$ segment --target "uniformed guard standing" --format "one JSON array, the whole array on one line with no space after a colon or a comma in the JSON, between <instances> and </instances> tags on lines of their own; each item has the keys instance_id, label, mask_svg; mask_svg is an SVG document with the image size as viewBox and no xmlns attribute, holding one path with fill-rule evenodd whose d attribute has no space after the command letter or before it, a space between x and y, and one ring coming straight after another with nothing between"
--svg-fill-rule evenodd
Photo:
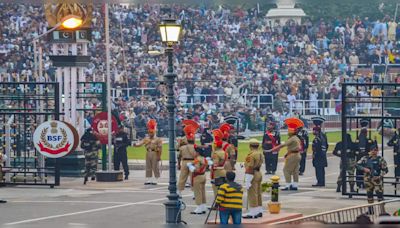
<instances>
[{"instance_id":1,"label":"uniformed guard standing","mask_svg":"<svg viewBox=\"0 0 400 228\"><path fill-rule=\"evenodd\" d=\"M119 170L120 168L120 164L122 163L125 178L123 179L127 180L129 175L129 170L127 152L127 147L132 144L131 143L128 137L128 135L124 130L124 126L120 125L116 134L114 138L114 155L113 153L114 161L114 170Z\"/></svg>"},{"instance_id":2,"label":"uniformed guard standing","mask_svg":"<svg viewBox=\"0 0 400 228\"><path fill-rule=\"evenodd\" d=\"M214 149L212 153L212 160L213 164L211 170L211 175L212 185L214 193L214 198L217 194L217 190L216 182L222 182L225 180L226 176L225 163L227 162L228 158L228 154L222 149L223 141L222 142L223 135L222 131L219 129L215 129L214 131L213 129L214 141Z\"/></svg>"},{"instance_id":3,"label":"uniformed guard standing","mask_svg":"<svg viewBox=\"0 0 400 228\"><path fill-rule=\"evenodd\" d=\"M235 166L236 161L235 157L236 157L235 147L231 144L228 141L230 134L230 132L233 128L234 130L233 126L227 123L225 123L220 126L220 130L221 130L223 134L223 139L222 137L223 142L222 149L226 152L228 156L228 160L225 164L225 170L228 171L234 171L235 169L234 164Z\"/></svg>"},{"instance_id":4,"label":"uniformed guard standing","mask_svg":"<svg viewBox=\"0 0 400 228\"><path fill-rule=\"evenodd\" d=\"M178 194L181 194L185 187L185 183L186 183L190 174L189 168L187 167L188 163L192 164L196 155L195 146L195 135L197 130L197 126L191 125L186 125L183 130L186 136L186 137L188 144L184 145L179 148L178 161L178 168L180 172L178 183Z\"/></svg>"},{"instance_id":5,"label":"uniformed guard standing","mask_svg":"<svg viewBox=\"0 0 400 228\"><path fill-rule=\"evenodd\" d=\"M204 152L204 156L207 157L211 157L212 150L212 146L213 138L209 131L209 126L207 123L204 127L203 131L201 135L200 141L202 148Z\"/></svg>"},{"instance_id":6,"label":"uniformed guard standing","mask_svg":"<svg viewBox=\"0 0 400 228\"><path fill-rule=\"evenodd\" d=\"M146 180L144 184L147 185L151 184L153 185L157 185L157 181L160 176L159 163L161 161L162 149L162 140L156 136L156 130L157 124L154 119L150 119L147 124L148 132L149 136L143 139L141 142L134 144L135 147L139 147L143 145L145 146L147 152L146 155ZM153 180L153 173L155 178Z\"/></svg>"},{"instance_id":7,"label":"uniformed guard standing","mask_svg":"<svg viewBox=\"0 0 400 228\"><path fill-rule=\"evenodd\" d=\"M388 171L387 164L383 157L378 156L378 146L376 141L370 145L370 152L368 156L364 156L357 164L357 169L362 171L364 174L364 183L366 188L367 196L368 203L373 203L374 201L373 195L375 190L378 200L379 201L383 201L383 179L384 175L386 175Z\"/></svg>"},{"instance_id":8,"label":"uniformed guard standing","mask_svg":"<svg viewBox=\"0 0 400 228\"><path fill-rule=\"evenodd\" d=\"M91 128L88 128L84 134L81 138L81 148L84 150L85 154L85 169L84 184L86 184L88 180L89 177L91 177L91 180L95 180L96 170L97 172L98 160L98 151L101 147L100 143L98 139L93 133Z\"/></svg>"},{"instance_id":9,"label":"uniformed guard standing","mask_svg":"<svg viewBox=\"0 0 400 228\"><path fill-rule=\"evenodd\" d=\"M313 133L315 137L312 144L313 158L312 162L314 167L315 167L317 183L311 186L316 187L324 187L325 185L325 167L327 167L328 166L327 161L327 155L326 155L328 148L328 141L326 136L321 130L321 126L325 119L321 117L313 117L312 120L314 124Z\"/></svg>"},{"instance_id":10,"label":"uniformed guard standing","mask_svg":"<svg viewBox=\"0 0 400 228\"><path fill-rule=\"evenodd\" d=\"M363 119L360 120L361 129L357 140L356 141L356 156L357 162L363 157L368 155L368 151L370 151L370 146L372 142L368 135L368 127L370 122L369 119ZM363 173L362 171L357 169L356 172L356 183L358 188L364 188Z\"/></svg>"},{"instance_id":11,"label":"uniformed guard standing","mask_svg":"<svg viewBox=\"0 0 400 228\"><path fill-rule=\"evenodd\" d=\"M262 146L265 158L265 163L266 173L264 174L275 174L277 167L279 152L277 151L269 151L273 148L279 145L280 145L281 140L280 135L278 131L276 131L276 123L271 120L268 124L267 129L263 137L263 139Z\"/></svg>"},{"instance_id":12,"label":"uniformed guard standing","mask_svg":"<svg viewBox=\"0 0 400 228\"><path fill-rule=\"evenodd\" d=\"M286 182L286 186L281 190L285 191L290 190L296 191L298 190L299 172L299 165L301 158L299 152L301 148L301 143L300 139L297 135L297 129L305 125L300 119L296 118L289 118L284 121L288 127L288 132L289 138L285 143L275 147L270 151L278 151L282 148L286 146L287 148L287 152L285 155L285 162L283 170ZM291 181L293 176L293 182Z\"/></svg>"},{"instance_id":13,"label":"uniformed guard standing","mask_svg":"<svg viewBox=\"0 0 400 228\"><path fill-rule=\"evenodd\" d=\"M297 134L301 141L301 148L300 152L301 158L300 164L299 175L301 176L303 175L305 170L307 157L307 153L309 145L309 136L307 131L304 127L300 127L298 130Z\"/></svg>"},{"instance_id":14,"label":"uniformed guard standing","mask_svg":"<svg viewBox=\"0 0 400 228\"><path fill-rule=\"evenodd\" d=\"M392 137L387 144L388 146L393 147L394 164L395 170L395 174L396 180L397 182L400 177L400 129L399 127L397 131Z\"/></svg>"},{"instance_id":15,"label":"uniformed guard standing","mask_svg":"<svg viewBox=\"0 0 400 228\"><path fill-rule=\"evenodd\" d=\"M228 144L229 142L232 146L233 145L235 152L233 165L232 163L233 170L235 170L236 163L238 156L238 137L237 133L233 127L230 131L230 134L228 140Z\"/></svg>"},{"instance_id":16,"label":"uniformed guard standing","mask_svg":"<svg viewBox=\"0 0 400 228\"><path fill-rule=\"evenodd\" d=\"M188 162L188 167L192 173L192 181L193 190L195 198L195 202L197 206L196 209L190 214L205 214L207 210L206 203L206 194L205 190L206 178L205 173L208 165L208 161L206 157L202 156L204 155L202 150L196 150L196 153L195 158L193 164L189 163Z\"/></svg>"},{"instance_id":17,"label":"uniformed guard standing","mask_svg":"<svg viewBox=\"0 0 400 228\"><path fill-rule=\"evenodd\" d=\"M354 183L355 177L354 178L355 173L356 163L355 149L354 144L352 141L351 136L350 134L346 134L346 143L347 147L346 152L347 161L346 170L348 176L349 176L350 189L351 193L355 191L354 187L355 185L355 181ZM338 142L335 147L332 154L341 158L342 156L343 146L343 142ZM340 168L340 172L338 176L337 183L337 187L336 192L341 192L342 184L342 175L341 175L343 167L343 162L341 159Z\"/></svg>"},{"instance_id":18,"label":"uniformed guard standing","mask_svg":"<svg viewBox=\"0 0 400 228\"><path fill-rule=\"evenodd\" d=\"M247 194L249 206L249 209L247 213L243 215L243 218L253 219L255 218L262 217L263 208L262 207L262 193L261 189L262 175L260 169L263 163L264 157L263 159L263 154L259 149L259 143L257 139L250 139L249 144L250 150L245 160L244 167L245 165L245 186L247 190Z\"/></svg>"},{"instance_id":19,"label":"uniformed guard standing","mask_svg":"<svg viewBox=\"0 0 400 228\"><path fill-rule=\"evenodd\" d=\"M3 182L3 174L2 167L3 169L3 164L5 161L7 157L6 155L0 152L0 184L4 183ZM0 203L7 203L7 201L2 199L0 199Z\"/></svg>"}]
</instances>

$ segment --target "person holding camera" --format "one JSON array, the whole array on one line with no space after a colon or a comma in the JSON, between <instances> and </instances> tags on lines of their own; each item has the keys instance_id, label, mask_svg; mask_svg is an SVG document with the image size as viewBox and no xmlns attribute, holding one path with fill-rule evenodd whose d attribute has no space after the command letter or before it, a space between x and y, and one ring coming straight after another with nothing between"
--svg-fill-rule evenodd
<instances>
[{"instance_id":1,"label":"person holding camera","mask_svg":"<svg viewBox=\"0 0 400 228\"><path fill-rule=\"evenodd\" d=\"M366 187L367 197L368 203L374 203L373 195L375 190L378 200L379 201L383 201L383 178L388 172L387 163L382 156L378 156L378 146L376 140L374 141L370 147L370 151L368 156L364 156L357 164L357 169L364 173L364 183Z\"/></svg>"},{"instance_id":2,"label":"person holding camera","mask_svg":"<svg viewBox=\"0 0 400 228\"><path fill-rule=\"evenodd\" d=\"M212 153L212 159L213 165L211 169L211 171L212 187L214 192L214 196L218 195L217 194L217 187L221 184L216 182L219 182L225 179L226 175L225 164L227 162L228 156L227 152L226 152L222 149L223 141L222 142L223 135L222 131L219 129L215 129L217 130L213 130L214 139L214 143L215 147L213 152Z\"/></svg>"},{"instance_id":3,"label":"person holding camera","mask_svg":"<svg viewBox=\"0 0 400 228\"><path fill-rule=\"evenodd\" d=\"M218 192L216 199L216 204L219 210L220 216L220 224L228 224L229 218L231 217L234 224L241 224L242 211L243 197L243 189L241 185L235 182L235 176L236 176L234 172L227 172L226 177L227 183L223 184L219 187Z\"/></svg>"},{"instance_id":4,"label":"person holding camera","mask_svg":"<svg viewBox=\"0 0 400 228\"><path fill-rule=\"evenodd\" d=\"M256 139L250 139L249 143L250 149L249 153L246 158L244 163L245 169L245 187L247 190L247 195L249 206L249 211L242 217L249 219L254 219L262 216L263 209L262 208L262 194L261 189L262 175L260 169L263 163L264 157L262 153L259 149L260 142Z\"/></svg>"}]
</instances>

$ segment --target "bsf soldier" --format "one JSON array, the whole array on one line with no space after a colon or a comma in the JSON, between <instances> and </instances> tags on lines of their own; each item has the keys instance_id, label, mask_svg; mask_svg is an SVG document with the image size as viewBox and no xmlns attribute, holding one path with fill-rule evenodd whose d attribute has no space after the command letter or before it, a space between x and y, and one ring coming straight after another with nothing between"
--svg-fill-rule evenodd
<instances>
[{"instance_id":1,"label":"bsf soldier","mask_svg":"<svg viewBox=\"0 0 400 228\"><path fill-rule=\"evenodd\" d=\"M127 153L127 147L132 144L131 143L128 137L128 134L124 131L124 127L120 124L118 131L115 136L114 139L114 170L118 170L121 168L120 167L121 162L123 167L125 178L123 179L128 180L129 172L128 160Z\"/></svg>"},{"instance_id":2,"label":"bsf soldier","mask_svg":"<svg viewBox=\"0 0 400 228\"><path fill-rule=\"evenodd\" d=\"M386 175L388 171L387 164L383 157L378 155L378 146L376 141L370 146L370 151L368 156L364 156L361 160L357 162L357 169L362 171L364 174L364 183L366 188L367 196L368 203L373 203L374 201L373 195L375 190L378 200L379 201L383 201L383 179L384 175Z\"/></svg>"},{"instance_id":3,"label":"bsf soldier","mask_svg":"<svg viewBox=\"0 0 400 228\"><path fill-rule=\"evenodd\" d=\"M233 127L230 131L230 135L228 140L228 144L229 143L234 146L235 152L234 161L233 166L234 171L235 169L235 167L238 156L238 137L237 133L234 129Z\"/></svg>"},{"instance_id":4,"label":"bsf soldier","mask_svg":"<svg viewBox=\"0 0 400 228\"><path fill-rule=\"evenodd\" d=\"M225 163L226 163L228 159L228 155L222 148L223 144L222 137L223 139L223 134L221 130L219 129L215 129L214 131L213 129L214 141L214 149L212 153L212 160L213 164L211 170L211 175L212 185L214 193L214 196L216 196L218 188L217 187L220 183L225 181L226 176Z\"/></svg>"},{"instance_id":5,"label":"bsf soldier","mask_svg":"<svg viewBox=\"0 0 400 228\"><path fill-rule=\"evenodd\" d=\"M286 182L286 186L281 190L285 191L290 190L296 191L298 190L299 172L299 165L301 158L299 154L301 147L301 143L300 139L297 135L297 129L305 125L300 119L296 118L289 118L284 121L288 127L288 134L289 138L285 143L275 147L270 151L279 151L282 147L287 147L287 152L284 157L285 157L285 162L283 170ZM293 182L291 181L293 176Z\"/></svg>"},{"instance_id":6,"label":"bsf soldier","mask_svg":"<svg viewBox=\"0 0 400 228\"><path fill-rule=\"evenodd\" d=\"M236 154L235 147L231 144L228 141L230 134L230 132L233 128L234 130L233 126L227 123L225 123L220 126L220 130L222 131L223 135L222 141L223 139L222 149L226 152L228 156L228 160L225 164L225 170L228 171L234 171L235 169L236 158L235 160Z\"/></svg>"},{"instance_id":7,"label":"bsf soldier","mask_svg":"<svg viewBox=\"0 0 400 228\"><path fill-rule=\"evenodd\" d=\"M195 202L197 206L196 209L190 214L205 214L207 210L206 203L206 194L205 190L206 178L205 173L208 165L208 161L206 157L204 157L204 153L203 150L196 150L196 153L195 158L193 164L189 163L187 164L189 169L192 173L192 187L194 194L195 198Z\"/></svg>"},{"instance_id":8,"label":"bsf soldier","mask_svg":"<svg viewBox=\"0 0 400 228\"><path fill-rule=\"evenodd\" d=\"M134 144L135 147L139 147L143 145L145 146L147 152L146 155L146 180L144 185L157 185L157 181L160 176L159 163L161 159L162 149L162 140L156 136L156 132L157 124L154 119L150 119L147 124L148 132L148 137L144 138L141 142ZM155 180L152 179L154 173Z\"/></svg>"},{"instance_id":9,"label":"bsf soldier","mask_svg":"<svg viewBox=\"0 0 400 228\"><path fill-rule=\"evenodd\" d=\"M272 174L274 175L277 169L278 158L279 154L278 151L273 151L275 152L269 151L273 148L279 145L280 145L281 140L279 132L275 130L276 126L276 122L270 121L267 127L267 129L263 137L263 141L262 146L264 154L265 160L266 175L268 174Z\"/></svg>"},{"instance_id":10,"label":"bsf soldier","mask_svg":"<svg viewBox=\"0 0 400 228\"><path fill-rule=\"evenodd\" d=\"M346 161L347 159L346 170L347 174L349 177L350 186L350 190L351 192L355 192L354 186L355 184L354 179L356 164L356 157L354 148L354 144L352 141L351 136L350 134L346 134L346 139L345 137L346 143ZM340 165L340 172L337 181L337 187L336 192L341 192L342 184L342 180L343 160L342 156L343 146L343 142L338 142L335 147L333 151L333 155L342 158Z\"/></svg>"},{"instance_id":11,"label":"bsf soldier","mask_svg":"<svg viewBox=\"0 0 400 228\"><path fill-rule=\"evenodd\" d=\"M325 167L327 167L328 166L327 161L327 155L326 155L328 148L328 141L326 136L321 130L321 126L325 119L321 117L313 117L312 120L314 124L313 133L315 137L312 144L313 158L312 162L314 167L315 167L317 183L311 186L316 187L324 187L325 185Z\"/></svg>"},{"instance_id":12,"label":"bsf soldier","mask_svg":"<svg viewBox=\"0 0 400 228\"><path fill-rule=\"evenodd\" d=\"M263 163L264 158L263 154L259 149L259 143L257 139L250 139L249 143L250 149L249 153L246 158L244 163L245 169L245 186L248 191L247 195L249 204L249 211L243 215L243 218L253 219L255 218L262 217L263 208L262 207L262 193L261 189L262 175L260 169Z\"/></svg>"},{"instance_id":13,"label":"bsf soldier","mask_svg":"<svg viewBox=\"0 0 400 228\"><path fill-rule=\"evenodd\" d=\"M100 143L96 136L93 133L91 128L88 128L84 134L81 138L81 147L85 152L85 171L84 184L86 184L88 180L89 177L91 177L91 180L95 180L95 175L97 170L98 160L98 151L100 148Z\"/></svg>"},{"instance_id":14,"label":"bsf soldier","mask_svg":"<svg viewBox=\"0 0 400 228\"><path fill-rule=\"evenodd\" d=\"M393 151L395 170L395 176L397 179L400 178L400 129L399 127L397 131L392 137L387 144L388 146L393 147Z\"/></svg>"},{"instance_id":15,"label":"bsf soldier","mask_svg":"<svg viewBox=\"0 0 400 228\"><path fill-rule=\"evenodd\" d=\"M357 162L363 157L368 155L368 151L370 151L370 145L372 144L372 140L369 138L368 133L368 128L370 121L367 119L361 119L360 122L361 128L360 132L356 141L356 153L355 151ZM360 170L356 169L356 183L358 188L364 188L363 176L363 172Z\"/></svg>"},{"instance_id":16,"label":"bsf soldier","mask_svg":"<svg viewBox=\"0 0 400 228\"><path fill-rule=\"evenodd\" d=\"M195 146L195 134L197 130L196 126L190 125L186 125L183 130L186 136L186 141L187 139L188 144L179 147L178 162L178 168L180 172L178 183L178 193L180 194L184 189L190 173L188 166L187 166L189 163L192 164L196 155Z\"/></svg>"},{"instance_id":17,"label":"bsf soldier","mask_svg":"<svg viewBox=\"0 0 400 228\"><path fill-rule=\"evenodd\" d=\"M299 175L301 176L303 175L305 170L307 157L307 153L309 145L309 136L307 131L304 127L300 127L298 130L297 136L300 138L301 142L301 148L300 152L301 158L300 164Z\"/></svg>"}]
</instances>

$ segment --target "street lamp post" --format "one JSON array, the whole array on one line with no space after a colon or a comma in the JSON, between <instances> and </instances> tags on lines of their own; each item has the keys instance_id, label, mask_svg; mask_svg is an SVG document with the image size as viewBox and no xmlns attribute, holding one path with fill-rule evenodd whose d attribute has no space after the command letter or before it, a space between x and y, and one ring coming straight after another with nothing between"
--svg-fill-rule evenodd
<instances>
[{"instance_id":1,"label":"street lamp post","mask_svg":"<svg viewBox=\"0 0 400 228\"><path fill-rule=\"evenodd\" d=\"M167 74L164 75L164 80L166 84L167 88L167 105L166 105L169 115L168 121L169 139L169 188L168 186L169 193L167 196L168 200L165 204L166 208L166 224L176 224L181 222L180 206L181 208L179 197L177 193L176 176L176 161L175 138L175 109L176 109L174 93L174 86L177 75L173 73L173 45L179 41L181 26L177 24L176 20L171 19L167 19L162 21L160 25L160 30L162 41L168 45L165 52L167 54L168 64Z\"/></svg>"}]
</instances>

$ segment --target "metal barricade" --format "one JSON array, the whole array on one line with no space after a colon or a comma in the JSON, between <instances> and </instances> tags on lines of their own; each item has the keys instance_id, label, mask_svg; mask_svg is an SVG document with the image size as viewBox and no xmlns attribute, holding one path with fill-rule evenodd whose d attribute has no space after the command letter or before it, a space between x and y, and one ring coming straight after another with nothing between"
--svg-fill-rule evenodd
<instances>
[{"instance_id":1,"label":"metal barricade","mask_svg":"<svg viewBox=\"0 0 400 228\"><path fill-rule=\"evenodd\" d=\"M367 204L359 206L355 206L331 211L325 212L303 217L285 221L274 223L274 225L279 224L299 224L307 222L319 222L327 224L337 224L352 223L356 221L357 217L363 214L368 214L372 222L375 222L381 214L385 213L385 204L400 202L400 199L394 199L392 200L388 200L375 203L371 204Z\"/></svg>"}]
</instances>

